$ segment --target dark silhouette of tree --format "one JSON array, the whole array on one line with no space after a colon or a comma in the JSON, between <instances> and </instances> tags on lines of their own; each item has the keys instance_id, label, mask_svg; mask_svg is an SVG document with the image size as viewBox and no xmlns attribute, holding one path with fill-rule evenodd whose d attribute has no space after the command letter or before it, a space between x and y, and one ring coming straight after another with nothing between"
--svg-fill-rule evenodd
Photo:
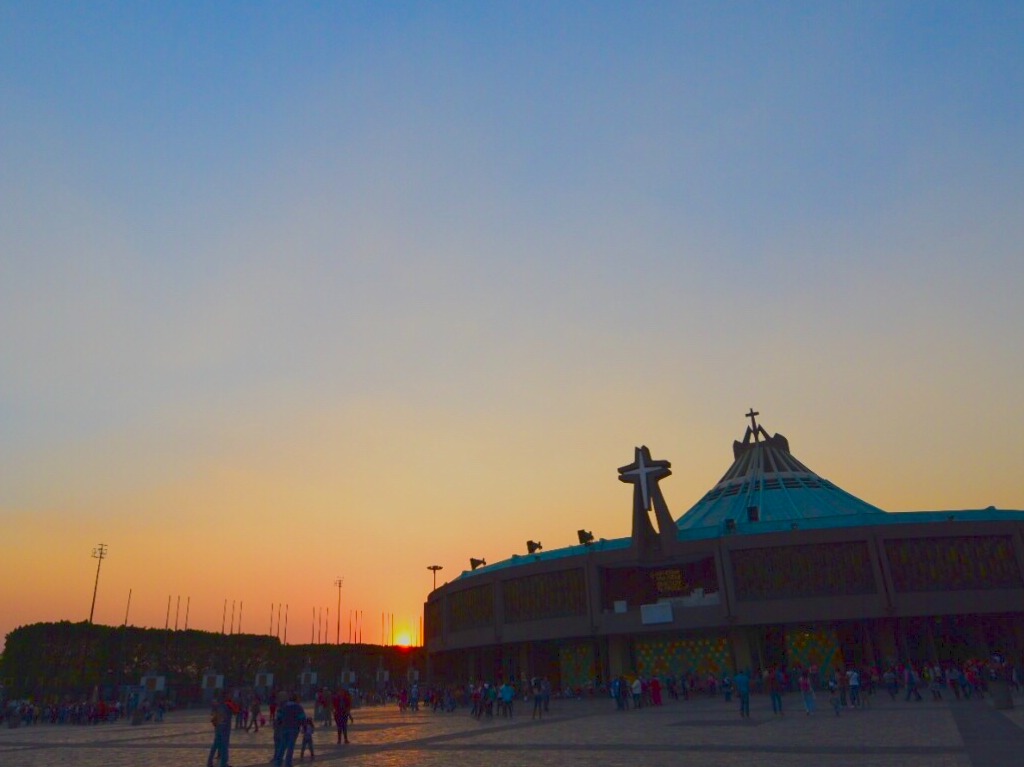
<instances>
[{"instance_id":1,"label":"dark silhouette of tree","mask_svg":"<svg viewBox=\"0 0 1024 767\"><path fill-rule=\"evenodd\" d=\"M180 631L119 626L115 627L64 621L23 626L7 634L5 651L0 659L0 674L9 697L31 697L37 700L89 696L97 689L109 698L120 685L138 685L145 674L152 672L165 676L170 694L181 704L200 700L203 673L210 669L224 675L227 688L251 688L259 672L272 671L278 689L297 689L301 673L311 669L319 674L318 685L334 687L344 671L354 671L363 686L372 685L379 667L388 670L392 682L403 679L410 666L423 669L423 650L358 644L282 645L276 637L244 634L227 635L194 630Z\"/></svg>"}]
</instances>

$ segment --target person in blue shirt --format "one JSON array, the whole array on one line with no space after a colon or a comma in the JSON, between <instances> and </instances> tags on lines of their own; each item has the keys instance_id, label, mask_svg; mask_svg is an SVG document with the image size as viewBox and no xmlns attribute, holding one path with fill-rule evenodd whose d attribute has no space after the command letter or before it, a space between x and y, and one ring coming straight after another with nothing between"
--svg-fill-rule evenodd
<instances>
[{"instance_id":1,"label":"person in blue shirt","mask_svg":"<svg viewBox=\"0 0 1024 767\"><path fill-rule=\"evenodd\" d=\"M285 767L293 767L293 754L297 738L301 727L306 718L306 714L300 703L298 694L292 694L289 700L277 709L276 716L276 722L279 727L280 735L274 757L275 767L282 767L282 760Z\"/></svg>"},{"instance_id":2,"label":"person in blue shirt","mask_svg":"<svg viewBox=\"0 0 1024 767\"><path fill-rule=\"evenodd\" d=\"M230 767L228 762L229 744L232 726L233 710L225 694L219 692L214 699L211 715L211 723L214 729L214 738L210 750L206 767L212 767L215 755L219 756L220 767Z\"/></svg>"},{"instance_id":3,"label":"person in blue shirt","mask_svg":"<svg viewBox=\"0 0 1024 767\"><path fill-rule=\"evenodd\" d=\"M742 718L750 718L750 676L745 670L741 670L733 679L734 688L739 698L740 704L740 713Z\"/></svg>"}]
</instances>

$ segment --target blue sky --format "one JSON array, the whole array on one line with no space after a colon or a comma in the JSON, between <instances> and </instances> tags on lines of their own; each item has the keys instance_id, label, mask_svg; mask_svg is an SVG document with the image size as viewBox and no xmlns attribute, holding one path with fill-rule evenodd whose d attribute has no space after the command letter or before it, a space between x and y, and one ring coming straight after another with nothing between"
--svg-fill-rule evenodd
<instances>
[{"instance_id":1,"label":"blue sky","mask_svg":"<svg viewBox=\"0 0 1024 767\"><path fill-rule=\"evenodd\" d=\"M363 609L417 614L434 558L453 576L470 556L505 557L530 537L568 545L585 518L610 537L629 533L628 498L613 475L641 443L676 466L664 488L674 515L686 510L724 472L748 406L760 409L766 429L786 433L799 459L863 499L891 510L1024 505L1021 489L1024 253L1024 11L1014 3L2 3L0 9L0 515L28 564L54 529L64 532L69 572L83 571L82 595L43 591L18 613L25 620L64 616L89 599L91 546L110 537L111 621L129 587L150 591L157 623L168 595L192 586L175 568L142 577L137 552L234 540L239 572L249 572L269 551L327 568L308 575L326 605L339 568ZM358 580L384 549L401 566L400 587ZM281 546L278 521L318 531L311 548ZM181 536L163 541L168 519ZM239 540L236 519L253 521Z\"/></svg>"}]
</instances>

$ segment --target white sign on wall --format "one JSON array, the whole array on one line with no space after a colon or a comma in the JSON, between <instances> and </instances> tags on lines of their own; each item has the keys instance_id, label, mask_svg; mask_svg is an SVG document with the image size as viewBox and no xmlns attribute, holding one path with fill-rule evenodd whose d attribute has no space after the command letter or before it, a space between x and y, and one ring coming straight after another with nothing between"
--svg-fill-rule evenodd
<instances>
[{"instance_id":1,"label":"white sign on wall","mask_svg":"<svg viewBox=\"0 0 1024 767\"><path fill-rule=\"evenodd\" d=\"M142 677L140 685L150 692L161 692L165 690L165 677L156 675L148 675Z\"/></svg>"},{"instance_id":2,"label":"white sign on wall","mask_svg":"<svg viewBox=\"0 0 1024 767\"><path fill-rule=\"evenodd\" d=\"M205 674L203 682L203 689L212 690L223 689L224 685L224 676L217 674Z\"/></svg>"},{"instance_id":3,"label":"white sign on wall","mask_svg":"<svg viewBox=\"0 0 1024 767\"><path fill-rule=\"evenodd\" d=\"M656 604L641 605L641 620L644 625L654 624L671 623L673 620L673 613L671 604L667 603L660 603Z\"/></svg>"}]
</instances>

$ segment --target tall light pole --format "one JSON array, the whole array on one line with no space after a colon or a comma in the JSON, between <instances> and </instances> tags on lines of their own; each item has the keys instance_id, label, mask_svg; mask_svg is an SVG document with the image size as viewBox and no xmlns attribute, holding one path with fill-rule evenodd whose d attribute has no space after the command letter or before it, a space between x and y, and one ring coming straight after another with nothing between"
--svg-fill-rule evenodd
<instances>
[{"instance_id":1,"label":"tall light pole","mask_svg":"<svg viewBox=\"0 0 1024 767\"><path fill-rule=\"evenodd\" d=\"M334 584L338 589L337 623L337 631L336 644L340 645L341 606L341 593L344 577L339 577L335 580Z\"/></svg>"},{"instance_id":2,"label":"tall light pole","mask_svg":"<svg viewBox=\"0 0 1024 767\"><path fill-rule=\"evenodd\" d=\"M91 556L98 560L92 603L90 611L89 621L90 625L93 621L95 603L97 594L100 569L103 560L107 554L107 548L106 544L100 543L97 547L93 549Z\"/></svg>"},{"instance_id":3,"label":"tall light pole","mask_svg":"<svg viewBox=\"0 0 1024 767\"><path fill-rule=\"evenodd\" d=\"M427 569L432 571L433 575L433 590L436 590L436 583L437 571L443 569L443 566L434 564L427 567Z\"/></svg>"}]
</instances>

